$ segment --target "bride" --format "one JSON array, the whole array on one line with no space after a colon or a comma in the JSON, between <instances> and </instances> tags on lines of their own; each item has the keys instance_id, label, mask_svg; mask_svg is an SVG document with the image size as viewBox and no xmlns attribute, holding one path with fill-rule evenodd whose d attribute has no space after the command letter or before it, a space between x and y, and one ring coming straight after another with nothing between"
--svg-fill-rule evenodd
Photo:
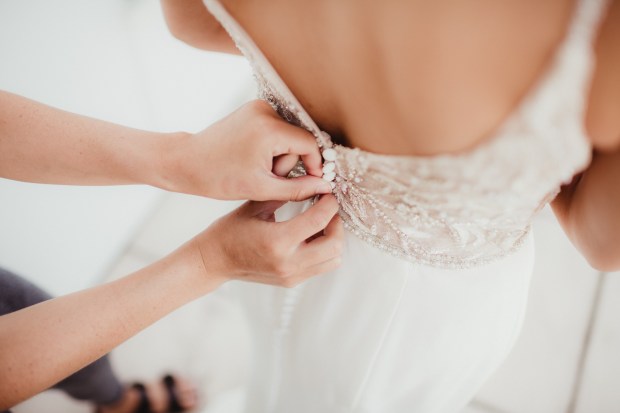
<instances>
[{"instance_id":1,"label":"bride","mask_svg":"<svg viewBox=\"0 0 620 413\"><path fill-rule=\"evenodd\" d=\"M534 256L530 224L534 214L550 201L567 234L595 268L606 270L620 268L619 234L620 124L620 2L605 4L605 0L478 2L253 1L243 0L161 0L169 27L178 38L203 49L237 53L236 45L253 66L263 97L287 120L313 132L324 158L323 178L331 182L347 232L341 269L288 290L255 285L238 286L251 321L255 365L248 400L248 412L456 412L462 409L510 351L522 324ZM280 173L304 174L296 159L278 159ZM310 201L282 207L279 218L286 219L307 207Z\"/></svg>"}]
</instances>

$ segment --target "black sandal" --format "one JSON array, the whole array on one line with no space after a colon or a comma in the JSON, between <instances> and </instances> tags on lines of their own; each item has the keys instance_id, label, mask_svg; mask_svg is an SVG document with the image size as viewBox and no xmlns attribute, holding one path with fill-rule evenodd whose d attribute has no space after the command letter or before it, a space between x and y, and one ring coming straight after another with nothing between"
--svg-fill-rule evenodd
<instances>
[{"instance_id":1,"label":"black sandal","mask_svg":"<svg viewBox=\"0 0 620 413\"><path fill-rule=\"evenodd\" d=\"M147 394L145 386L141 383L134 383L131 387L138 391L140 400L136 408L133 413L152 413L151 407L150 400Z\"/></svg>"},{"instance_id":2,"label":"black sandal","mask_svg":"<svg viewBox=\"0 0 620 413\"><path fill-rule=\"evenodd\" d=\"M169 374L162 378L162 383L163 383L168 395L168 406L166 412L169 413L177 413L184 412L185 410L178 400L176 384L175 378ZM140 383L136 383L131 386L139 391L140 397L140 401L134 413L152 413L150 401L144 385Z\"/></svg>"},{"instance_id":3,"label":"black sandal","mask_svg":"<svg viewBox=\"0 0 620 413\"><path fill-rule=\"evenodd\" d=\"M168 397L168 406L166 412L169 413L174 413L185 412L186 410L180 403L177 394L176 380L173 375L168 374L162 378L162 382L166 390ZM151 404L146 388L142 383L137 382L131 385L131 388L136 390L139 395L139 402L133 413L152 413ZM99 412L98 408L95 412Z\"/></svg>"},{"instance_id":4,"label":"black sandal","mask_svg":"<svg viewBox=\"0 0 620 413\"><path fill-rule=\"evenodd\" d=\"M173 376L168 374L162 380L167 390L168 396L168 412L173 413L184 412L185 410L181 405L177 397L177 393L176 382Z\"/></svg>"}]
</instances>

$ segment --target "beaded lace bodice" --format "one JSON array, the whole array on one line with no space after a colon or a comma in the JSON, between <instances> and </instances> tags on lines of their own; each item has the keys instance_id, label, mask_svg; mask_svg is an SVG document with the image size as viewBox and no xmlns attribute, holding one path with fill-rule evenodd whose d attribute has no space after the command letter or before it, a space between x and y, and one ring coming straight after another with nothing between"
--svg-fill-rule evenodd
<instances>
[{"instance_id":1,"label":"beaded lace bodice","mask_svg":"<svg viewBox=\"0 0 620 413\"><path fill-rule=\"evenodd\" d=\"M250 61L259 85L260 97L270 102L284 119L307 129L315 136L327 160L324 178L333 182L334 193L340 205L340 213L347 229L378 248L411 261L438 267L459 268L480 265L504 256L518 248L528 232L533 216L556 195L561 185L571 180L575 173L586 167L590 160L591 148L583 127L586 93L593 64L592 42L602 13L604 0L580 0L564 40L557 50L551 63L536 85L492 137L471 150L455 154L424 157L381 155L333 144L328 134L322 132L281 79L251 38L217 0L205 0L206 6L229 33L241 51Z\"/></svg>"}]
</instances>

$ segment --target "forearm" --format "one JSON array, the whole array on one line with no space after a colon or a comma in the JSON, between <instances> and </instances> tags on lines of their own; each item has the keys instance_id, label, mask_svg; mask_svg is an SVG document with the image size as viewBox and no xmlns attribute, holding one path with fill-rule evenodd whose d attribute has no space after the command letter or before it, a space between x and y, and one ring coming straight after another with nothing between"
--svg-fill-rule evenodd
<instances>
[{"instance_id":1,"label":"forearm","mask_svg":"<svg viewBox=\"0 0 620 413\"><path fill-rule=\"evenodd\" d=\"M163 168L162 157L167 144L183 134L166 134L143 131L59 110L7 92L0 91L0 176L16 180L40 183L88 185L105 185L142 183L158 185Z\"/></svg>"},{"instance_id":2,"label":"forearm","mask_svg":"<svg viewBox=\"0 0 620 413\"><path fill-rule=\"evenodd\" d=\"M226 281L235 279L291 287L314 275L330 271L339 266L344 230L337 214L339 207L334 195L325 195L304 213L286 222L275 222L275 211L283 202L248 202L220 219L170 255L146 268L119 280L77 293L52 300L0 317L0 412L50 386L105 354L119 344L180 306L217 288Z\"/></svg>"},{"instance_id":3,"label":"forearm","mask_svg":"<svg viewBox=\"0 0 620 413\"><path fill-rule=\"evenodd\" d=\"M193 248L180 250L148 267L119 280L97 287L55 299L0 317L0 403L0 411L51 386L60 380L107 353L116 346L182 305L218 287L222 280L206 277L199 251Z\"/></svg>"},{"instance_id":4,"label":"forearm","mask_svg":"<svg viewBox=\"0 0 620 413\"><path fill-rule=\"evenodd\" d=\"M560 222L576 247L583 253L593 267L605 271L611 271L620 269L620 149L613 152L601 153L595 153L591 164L575 184L564 189L552 204Z\"/></svg>"}]
</instances>

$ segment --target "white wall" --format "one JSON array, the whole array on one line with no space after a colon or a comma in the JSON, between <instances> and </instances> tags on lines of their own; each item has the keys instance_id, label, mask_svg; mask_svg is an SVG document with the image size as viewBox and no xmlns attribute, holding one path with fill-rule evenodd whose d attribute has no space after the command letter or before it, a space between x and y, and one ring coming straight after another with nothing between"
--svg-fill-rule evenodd
<instances>
[{"instance_id":1,"label":"white wall","mask_svg":"<svg viewBox=\"0 0 620 413\"><path fill-rule=\"evenodd\" d=\"M3 0L0 4L0 88L67 110L139 128L164 131L181 130L198 131L231 110L248 90L251 80L248 66L243 59L194 50L175 40L168 34L156 1L140 0ZM83 288L101 279L160 199L160 191L145 186L92 188L29 184L0 180L0 264L35 281L56 294Z\"/></svg>"}]
</instances>

